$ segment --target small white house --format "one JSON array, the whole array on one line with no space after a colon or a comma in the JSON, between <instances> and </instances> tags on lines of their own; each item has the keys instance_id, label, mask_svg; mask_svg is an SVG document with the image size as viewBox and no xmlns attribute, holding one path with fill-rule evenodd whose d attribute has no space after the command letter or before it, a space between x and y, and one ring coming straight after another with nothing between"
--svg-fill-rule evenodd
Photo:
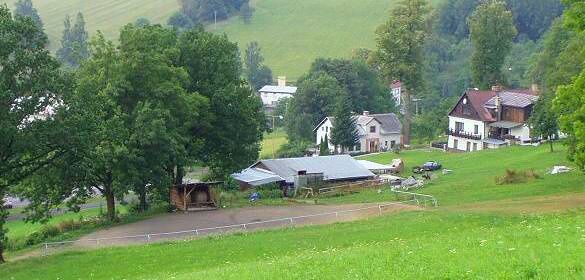
<instances>
[{"instance_id":1,"label":"small white house","mask_svg":"<svg viewBox=\"0 0 585 280\"><path fill-rule=\"evenodd\" d=\"M535 103L539 98L536 90L504 90L499 87L493 87L491 91L467 90L460 98L458 102L449 114L448 148L452 150L465 151L474 151L491 148L496 148L516 143L520 144L531 141L530 127L527 123Z\"/></svg>"},{"instance_id":2,"label":"small white house","mask_svg":"<svg viewBox=\"0 0 585 280\"><path fill-rule=\"evenodd\" d=\"M392 113L380 114L371 114L365 110L362 115L353 116L356 120L356 126L359 136L359 144L354 147L349 148L349 153L358 153L362 152L369 153L385 151L398 147L402 144L402 139L401 134L402 126L396 115ZM325 117L317 126L314 130L316 137L316 145L319 146L326 138L329 142L328 144L331 152L335 152L335 148L331 142L331 132L335 124L335 117Z\"/></svg>"},{"instance_id":3,"label":"small white house","mask_svg":"<svg viewBox=\"0 0 585 280\"><path fill-rule=\"evenodd\" d=\"M289 86L286 85L286 77L278 77L278 85L275 86L271 85L267 85L263 87L259 90L259 94L263 104L265 108L275 108L279 102L283 99L287 98L291 98L295 95L297 91L297 87Z\"/></svg>"}]
</instances>

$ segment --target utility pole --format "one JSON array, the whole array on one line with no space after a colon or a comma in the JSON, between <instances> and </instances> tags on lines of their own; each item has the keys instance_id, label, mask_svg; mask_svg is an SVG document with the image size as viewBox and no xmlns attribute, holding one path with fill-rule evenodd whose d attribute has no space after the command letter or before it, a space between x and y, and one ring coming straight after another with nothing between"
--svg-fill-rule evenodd
<instances>
[{"instance_id":1,"label":"utility pole","mask_svg":"<svg viewBox=\"0 0 585 280\"><path fill-rule=\"evenodd\" d=\"M278 115L280 116L272 115L267 115L267 117L271 117L272 119L272 133L275 133L275 122L276 118L278 118L282 120L285 117ZM271 141L273 159L275 159L275 152L274 141Z\"/></svg>"}]
</instances>

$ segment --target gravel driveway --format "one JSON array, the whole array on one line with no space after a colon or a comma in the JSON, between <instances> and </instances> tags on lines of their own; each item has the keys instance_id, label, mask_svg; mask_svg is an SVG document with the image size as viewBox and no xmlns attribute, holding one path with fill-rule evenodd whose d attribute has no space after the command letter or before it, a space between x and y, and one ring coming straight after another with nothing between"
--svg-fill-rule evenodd
<instances>
[{"instance_id":1,"label":"gravel driveway","mask_svg":"<svg viewBox=\"0 0 585 280\"><path fill-rule=\"evenodd\" d=\"M253 207L233 209L222 209L211 211L166 214L138 222L105 229L82 237L75 245L80 247L113 246L145 243L148 239L143 236L137 237L95 241L83 241L87 239L95 239L152 234L200 229L255 222L266 221L285 218L320 214L369 207L373 207L373 209L349 212L297 219L293 219L292 224L297 225L323 224L360 219L381 214L376 204L349 204L345 205L312 205L261 207ZM156 242L174 239L183 239L197 237L194 232L171 235L159 235L151 236L149 242ZM250 225L246 226L245 230L252 230L290 226L291 220ZM385 206L382 212L387 213L399 211L416 209L416 206L402 205ZM198 230L199 235L215 234L235 230L244 230L243 226L228 229Z\"/></svg>"}]
</instances>

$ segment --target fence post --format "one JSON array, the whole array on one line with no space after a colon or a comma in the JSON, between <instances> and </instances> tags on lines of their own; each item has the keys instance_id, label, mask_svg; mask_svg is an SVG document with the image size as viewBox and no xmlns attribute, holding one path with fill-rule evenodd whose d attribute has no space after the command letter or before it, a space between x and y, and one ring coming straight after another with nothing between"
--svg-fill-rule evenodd
<instances>
[{"instance_id":1,"label":"fence post","mask_svg":"<svg viewBox=\"0 0 585 280\"><path fill-rule=\"evenodd\" d=\"M48 243L45 243L44 246L43 256L47 256L48 254Z\"/></svg>"},{"instance_id":2,"label":"fence post","mask_svg":"<svg viewBox=\"0 0 585 280\"><path fill-rule=\"evenodd\" d=\"M290 218L290 223L291 225L294 224L293 218Z\"/></svg>"},{"instance_id":3,"label":"fence post","mask_svg":"<svg viewBox=\"0 0 585 280\"><path fill-rule=\"evenodd\" d=\"M195 231L197 236L199 236L199 232L197 228Z\"/></svg>"},{"instance_id":4,"label":"fence post","mask_svg":"<svg viewBox=\"0 0 585 280\"><path fill-rule=\"evenodd\" d=\"M146 237L146 242L150 242L151 238L150 234L147 234Z\"/></svg>"},{"instance_id":5,"label":"fence post","mask_svg":"<svg viewBox=\"0 0 585 280\"><path fill-rule=\"evenodd\" d=\"M380 205L378 205L379 210L379 214L381 217L382 213L382 206Z\"/></svg>"}]
</instances>

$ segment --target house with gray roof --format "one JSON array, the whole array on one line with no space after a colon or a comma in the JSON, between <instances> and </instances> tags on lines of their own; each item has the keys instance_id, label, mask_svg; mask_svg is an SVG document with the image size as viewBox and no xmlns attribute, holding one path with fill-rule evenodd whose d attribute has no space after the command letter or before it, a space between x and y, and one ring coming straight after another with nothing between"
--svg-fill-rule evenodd
<instances>
[{"instance_id":1,"label":"house with gray roof","mask_svg":"<svg viewBox=\"0 0 585 280\"><path fill-rule=\"evenodd\" d=\"M233 178L240 183L241 186L258 186L272 183L276 183L285 186L299 186L310 185L310 180L317 184L368 180L376 177L373 173L349 155L336 155L334 156L327 156L273 159L261 160L238 173L232 174Z\"/></svg>"},{"instance_id":2,"label":"house with gray roof","mask_svg":"<svg viewBox=\"0 0 585 280\"><path fill-rule=\"evenodd\" d=\"M460 98L449 114L449 129L447 133L449 137L447 146L450 150L465 151L473 151L499 147L517 143L519 144L531 142L533 137L528 123L534 105L539 98L537 88L528 89L503 89L497 85L490 90L467 90Z\"/></svg>"},{"instance_id":3,"label":"house with gray roof","mask_svg":"<svg viewBox=\"0 0 585 280\"><path fill-rule=\"evenodd\" d=\"M277 106L279 102L285 99L294 97L297 91L297 87L291 86L287 86L286 81L286 77L282 76L278 78L278 85L267 85L263 87L259 90L259 95L265 108L269 111L273 109Z\"/></svg>"},{"instance_id":4,"label":"house with gray roof","mask_svg":"<svg viewBox=\"0 0 585 280\"><path fill-rule=\"evenodd\" d=\"M359 143L354 147L349 147L348 153L371 153L389 150L398 147L402 144L402 136L401 138L402 125L399 119L394 113L376 114L370 114L368 111L364 111L363 114L354 116L359 137ZM318 146L325 140L329 141L329 148L331 152L335 152L335 147L331 143L330 135L335 123L334 117L326 117L313 129L316 136L316 145Z\"/></svg>"}]
</instances>

